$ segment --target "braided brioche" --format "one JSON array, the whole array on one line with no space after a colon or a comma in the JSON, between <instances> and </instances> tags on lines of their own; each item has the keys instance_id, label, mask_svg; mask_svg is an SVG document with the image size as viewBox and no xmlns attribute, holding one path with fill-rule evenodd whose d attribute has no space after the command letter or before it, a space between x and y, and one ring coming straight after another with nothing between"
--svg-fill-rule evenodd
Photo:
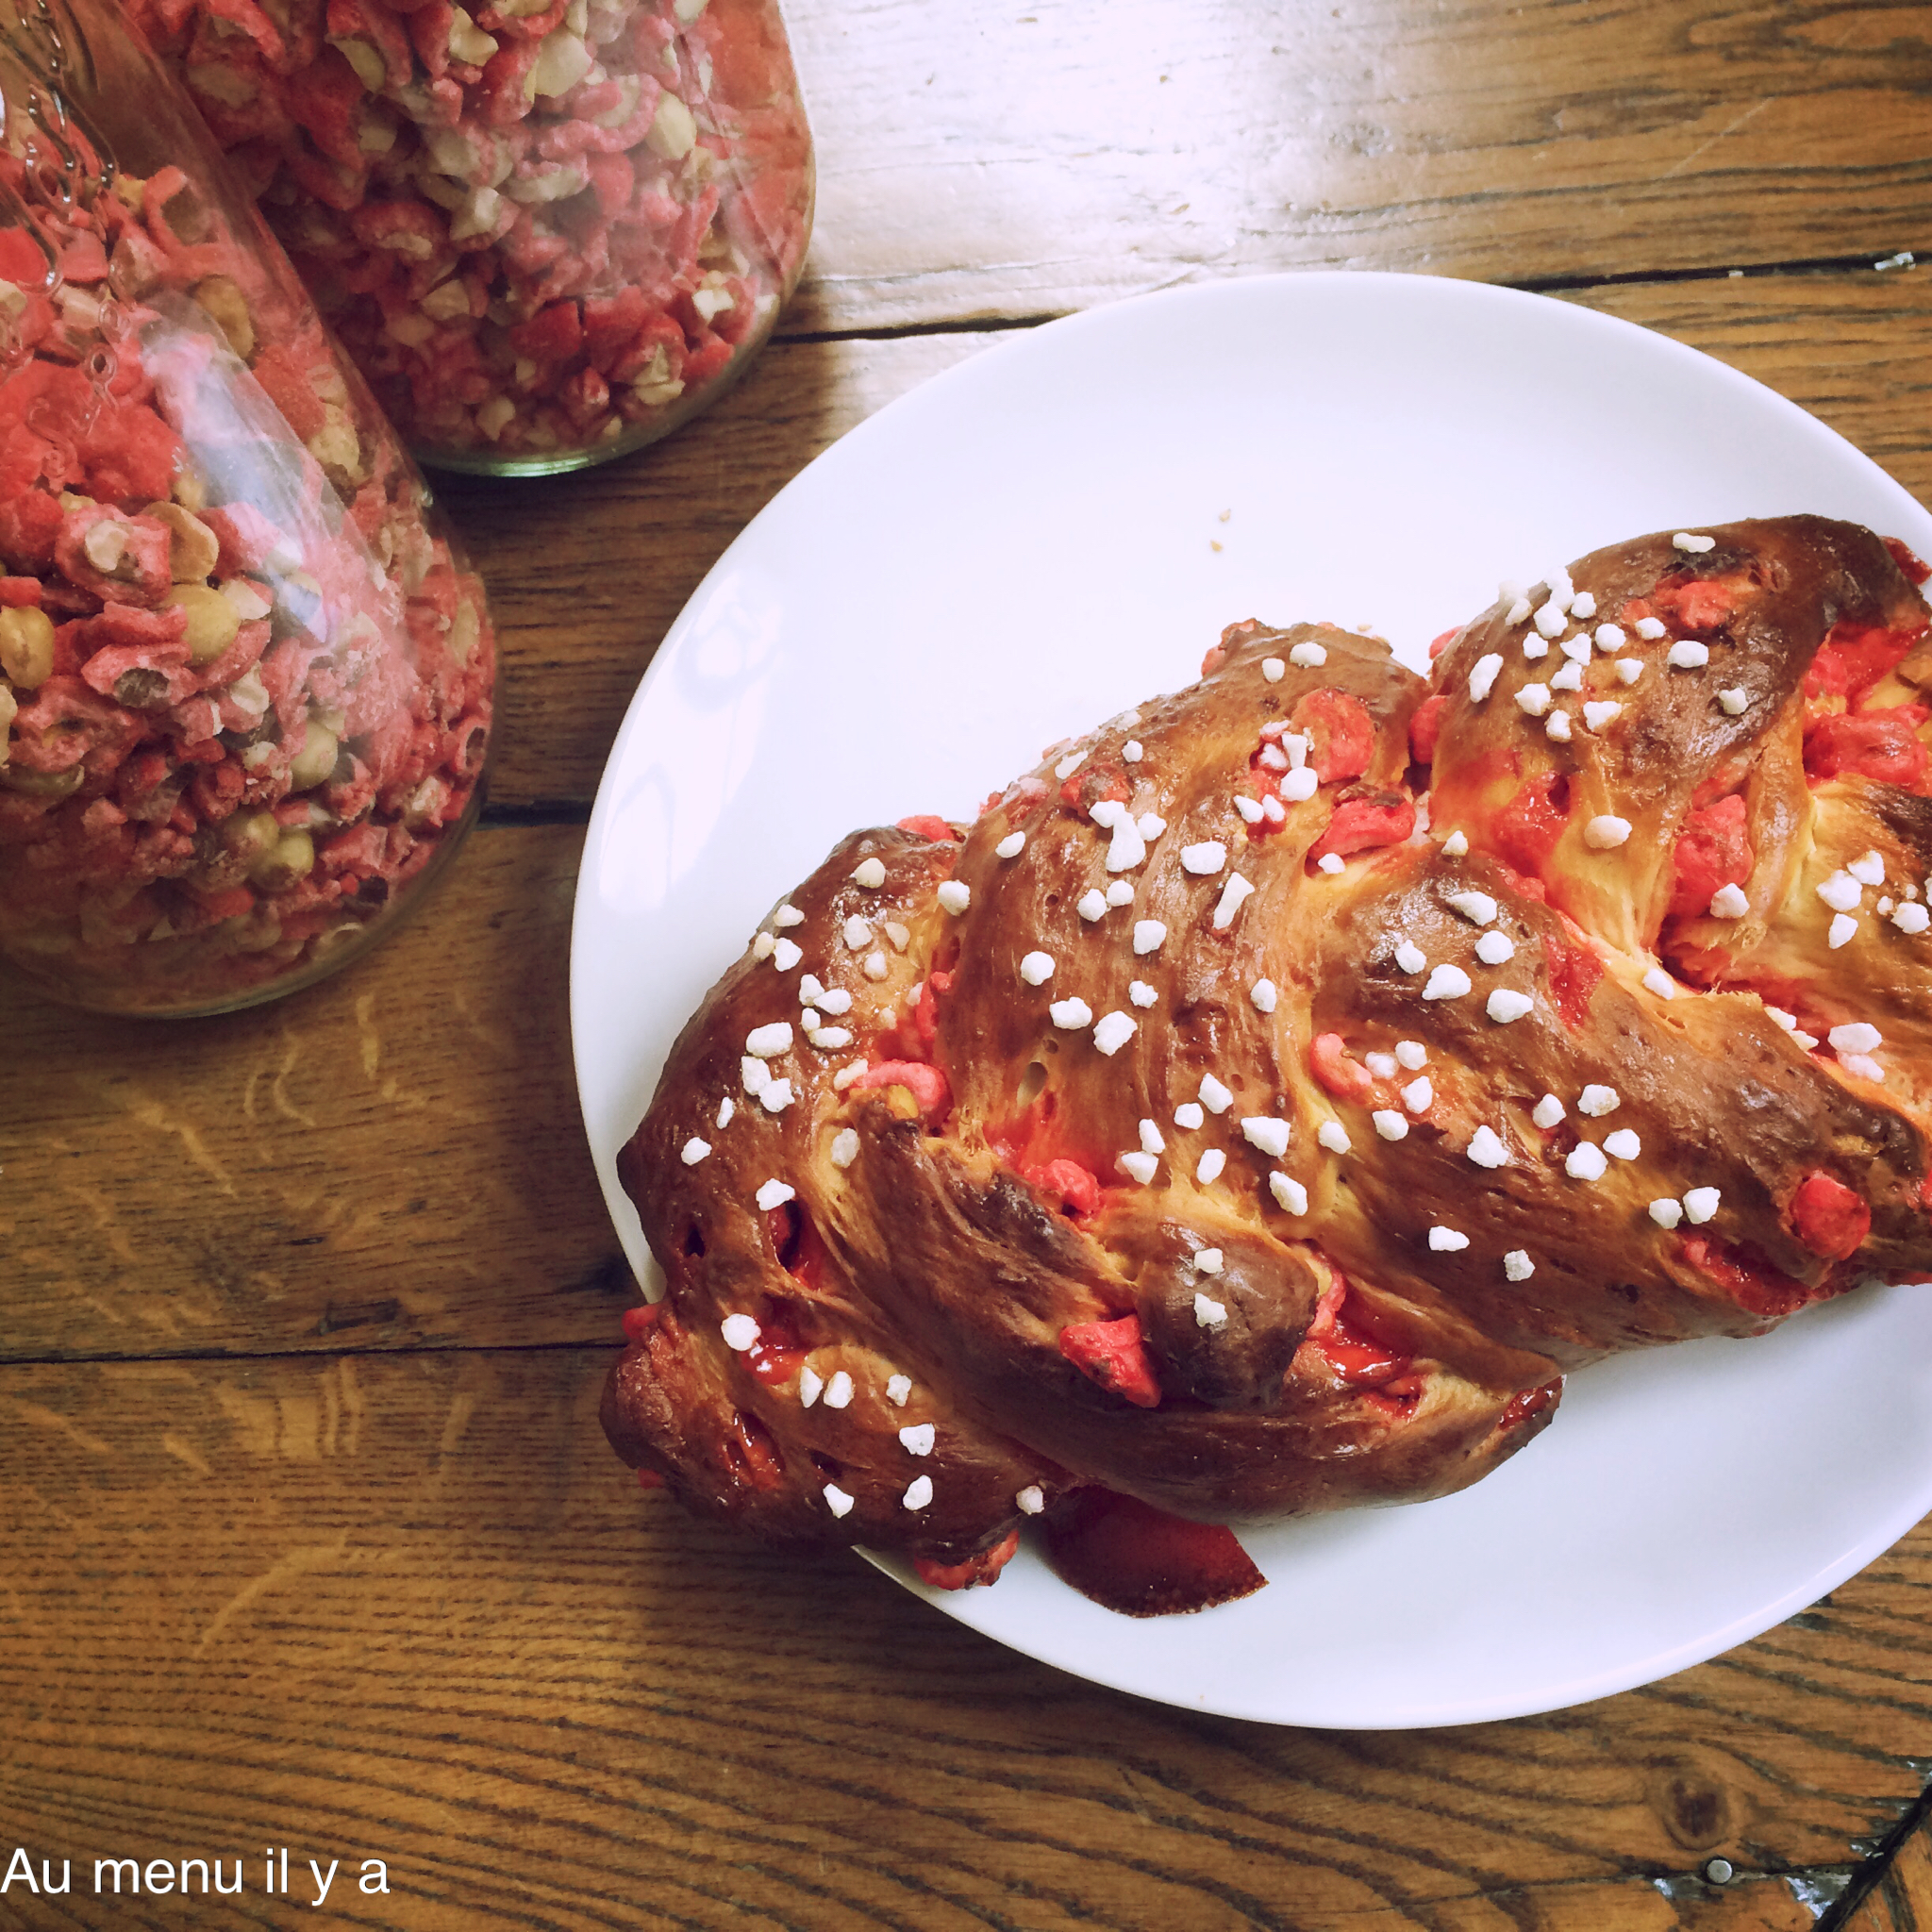
<instances>
[{"instance_id":1,"label":"braided brioche","mask_svg":"<svg viewBox=\"0 0 1932 1932\"><path fill-rule=\"evenodd\" d=\"M1215 1524L1444 1494L1483 1475L1548 1424L1567 1371L1610 1352L1708 1334L1749 1335L1863 1278L1932 1273L1926 1202L1932 960L1922 886L1932 860L1923 684L1932 680L1932 633L1910 554L1852 525L1794 517L1644 539L1593 555L1442 640L1430 682L1393 661L1385 643L1324 625L1231 627L1193 685L1055 749L964 827L924 819L848 837L776 913L681 1034L619 1172L669 1282L609 1377L604 1423L621 1456L691 1505L784 1539L905 1550L941 1584L991 1580L1025 1514L1045 1512L1076 1579L1123 1609L1194 1608L1260 1583L1229 1544L1168 1547L1165 1516ZM1099 1538L1163 1548L1160 1576L1110 1582L1079 1557Z\"/></svg>"}]
</instances>

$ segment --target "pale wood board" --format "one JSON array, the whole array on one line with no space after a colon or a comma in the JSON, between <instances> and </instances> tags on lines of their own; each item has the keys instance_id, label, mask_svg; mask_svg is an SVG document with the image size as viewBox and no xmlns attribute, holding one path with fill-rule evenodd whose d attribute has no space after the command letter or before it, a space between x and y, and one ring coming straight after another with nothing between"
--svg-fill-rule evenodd
<instances>
[{"instance_id":1,"label":"pale wood board","mask_svg":"<svg viewBox=\"0 0 1932 1932\"><path fill-rule=\"evenodd\" d=\"M1924 136L1932 47L1924 6L1760 7L1735 0L1530 0L1421 7L1404 0L1210 0L1182 8L1095 8L1079 0L933 6L923 0L795 0L786 8L816 132L821 183L816 234L789 328L841 331L1057 313L1180 282L1308 266L1410 269L1515 282L1880 256L1932 246L1932 159Z\"/></svg>"}]
</instances>

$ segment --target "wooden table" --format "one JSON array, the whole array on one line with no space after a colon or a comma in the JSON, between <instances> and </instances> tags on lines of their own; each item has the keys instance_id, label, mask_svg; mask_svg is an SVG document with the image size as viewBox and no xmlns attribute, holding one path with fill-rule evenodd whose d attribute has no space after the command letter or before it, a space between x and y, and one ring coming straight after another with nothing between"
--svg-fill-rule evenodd
<instances>
[{"instance_id":1,"label":"wooden table","mask_svg":"<svg viewBox=\"0 0 1932 1932\"><path fill-rule=\"evenodd\" d=\"M445 491L489 577L506 654L491 808L431 913L352 972L283 1004L214 1022L136 1026L27 1005L7 1013L0 1059L0 1851L75 1863L65 1900L0 1892L0 1924L309 1924L309 1857L342 1861L324 1911L372 1925L1069 1927L1780 1928L1831 1922L1904 1926L1929 1894L1924 1853L1860 1865L1909 1831L1932 1757L1932 1524L1822 1603L1737 1651L1645 1690L1541 1719L1415 1734L1307 1734L1183 1714L1096 1690L994 1648L850 1560L795 1560L695 1525L632 1485L601 1441L596 1396L633 1286L597 1193L572 1089L564 981L572 891L590 799L622 709L673 615L731 537L802 464L890 397L1038 319L1175 283L1301 266L1388 267L1509 282L1652 325L1751 373L1824 417L1932 502L1932 280L1899 256L1932 245L1932 10L1910 3L1197 0L1195 5L794 0L789 11L819 138L821 204L808 276L761 362L727 402L656 453L561 481ZM248 1890L229 1905L95 1900L92 1859L244 1857ZM260 1890L267 1847L290 1852L287 1898ZM387 1897L357 1889L364 1858L387 1862Z\"/></svg>"}]
</instances>

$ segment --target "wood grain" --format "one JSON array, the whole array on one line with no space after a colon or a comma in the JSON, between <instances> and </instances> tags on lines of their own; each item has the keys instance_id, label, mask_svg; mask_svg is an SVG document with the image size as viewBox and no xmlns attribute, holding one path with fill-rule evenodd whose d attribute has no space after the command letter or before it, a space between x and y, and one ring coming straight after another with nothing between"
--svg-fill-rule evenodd
<instances>
[{"instance_id":1,"label":"wood grain","mask_svg":"<svg viewBox=\"0 0 1932 1932\"><path fill-rule=\"evenodd\" d=\"M1834 1925L1834 1932L1925 1932L1932 1924L1932 1826L1922 1819L1918 1828L1896 1848L1876 1883L1857 1905Z\"/></svg>"},{"instance_id":2,"label":"wood grain","mask_svg":"<svg viewBox=\"0 0 1932 1932\"><path fill-rule=\"evenodd\" d=\"M793 1559L689 1523L664 1496L641 1496L602 1445L593 1410L608 1351L566 1349L11 1367L0 1385L0 1520L10 1556L0 1608L0 1815L31 1857L76 1860L76 1893L33 1924L176 1924L91 1898L92 1858L250 1855L249 1891L228 1923L288 1924L258 1892L260 1847L390 1865L389 1901L335 1892L328 1910L360 1924L403 1926L827 1925L1541 1928L1808 1925L1787 1874L1846 1862L1916 1795L1932 1700L1932 1527L1922 1528L1826 1604L1725 1657L1639 1692L1542 1719L1409 1735L1307 1733L1188 1714L1101 1691L996 1648L849 1559ZM1720 1890L1695 1875L1719 1853L1742 1875Z\"/></svg>"},{"instance_id":3,"label":"wood grain","mask_svg":"<svg viewBox=\"0 0 1932 1932\"><path fill-rule=\"evenodd\" d=\"M786 8L817 136L821 199L807 278L785 322L791 331L845 330L1058 313L1177 282L1306 266L1402 268L1510 281L1873 257L1932 244L1924 95L1932 77L1932 17L1922 3L1754 6L1743 0L1479 0L1421 8L1404 0L1208 0L1188 8L1110 8L1105 32L1082 0L935 7L919 0L793 0Z\"/></svg>"},{"instance_id":4,"label":"wood grain","mask_svg":"<svg viewBox=\"0 0 1932 1932\"><path fill-rule=\"evenodd\" d=\"M1886 469L1923 504L1932 507L1932 268L1844 275L1751 276L1712 282L1643 284L1593 290L1570 298L1673 337L1745 373L1816 415Z\"/></svg>"},{"instance_id":5,"label":"wood grain","mask_svg":"<svg viewBox=\"0 0 1932 1932\"><path fill-rule=\"evenodd\" d=\"M353 971L269 1007L217 1019L166 1024L109 1021L35 1003L9 1016L15 1050L0 1057L0 1243L7 1273L0 1358L594 1341L616 1334L617 1310L637 1296L594 1180L574 1090L565 976L579 828L483 828L474 834L429 908Z\"/></svg>"},{"instance_id":6,"label":"wood grain","mask_svg":"<svg viewBox=\"0 0 1932 1932\"><path fill-rule=\"evenodd\" d=\"M1807 1932L1818 1922L1787 1882L1759 1877L1719 1890L1690 1881L1599 1881L1566 1887L1512 1889L1483 1899L1451 1901L1431 1910L1426 1922L1434 1932L1660 1932L1669 1927L1695 1928L1695 1932ZM1402 1922L1371 1917L1364 1922L1371 1927Z\"/></svg>"},{"instance_id":7,"label":"wood grain","mask_svg":"<svg viewBox=\"0 0 1932 1932\"><path fill-rule=\"evenodd\" d=\"M630 695L675 615L738 531L807 461L880 406L1001 338L993 332L882 341L774 344L732 396L664 446L625 462L532 487L445 482L444 497L487 575L504 649L500 726L491 774L491 799L508 808L541 801L589 802ZM1788 275L1599 289L1569 298L1663 331L1754 375L1817 414L1886 466L1926 503L1932 495L1932 270L1881 274Z\"/></svg>"},{"instance_id":8,"label":"wood grain","mask_svg":"<svg viewBox=\"0 0 1932 1932\"><path fill-rule=\"evenodd\" d=\"M1857 1870L1837 1907L1819 1923L1823 1932L1918 1932L1932 1925L1932 1784L1889 1836L1883 1848Z\"/></svg>"}]
</instances>

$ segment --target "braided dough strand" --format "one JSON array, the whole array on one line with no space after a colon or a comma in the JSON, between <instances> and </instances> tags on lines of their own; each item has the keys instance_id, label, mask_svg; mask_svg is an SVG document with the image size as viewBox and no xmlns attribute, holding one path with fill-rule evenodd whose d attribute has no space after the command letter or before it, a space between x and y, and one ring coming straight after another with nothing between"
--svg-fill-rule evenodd
<instances>
[{"instance_id":1,"label":"braided dough strand","mask_svg":"<svg viewBox=\"0 0 1932 1932\"><path fill-rule=\"evenodd\" d=\"M1932 673L1925 605L1887 546L1854 526L1801 517L1650 538L1596 554L1457 632L1425 684L1374 641L1322 625L1230 627L1193 685L1051 751L966 826L924 819L847 838L770 922L683 1032L619 1169L669 1282L608 1388L605 1424L621 1454L699 1507L790 1540L903 1549L984 1581L1024 1517L1097 1486L1198 1522L1231 1523L1446 1493L1482 1475L1548 1423L1564 1372L1609 1352L1707 1334L1751 1334L1870 1274L1925 1273L1932 958L1910 914L1932 859L1920 689ZM1857 939L1832 938L1842 878L1860 892Z\"/></svg>"}]
</instances>

